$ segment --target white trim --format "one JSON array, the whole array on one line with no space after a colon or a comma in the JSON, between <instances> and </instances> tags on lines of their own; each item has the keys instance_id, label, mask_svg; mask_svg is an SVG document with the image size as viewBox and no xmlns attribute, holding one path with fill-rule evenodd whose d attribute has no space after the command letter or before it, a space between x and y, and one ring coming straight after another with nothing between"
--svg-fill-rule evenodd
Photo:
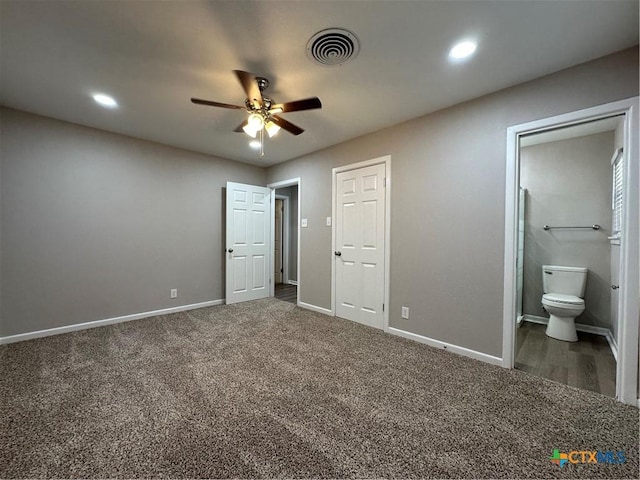
<instances>
[{"instance_id":1,"label":"white trim","mask_svg":"<svg viewBox=\"0 0 640 480\"><path fill-rule=\"evenodd\" d=\"M298 282L293 280L289 280L288 279L287 284L292 285L293 285L297 286Z\"/></svg>"},{"instance_id":2,"label":"white trim","mask_svg":"<svg viewBox=\"0 0 640 480\"><path fill-rule=\"evenodd\" d=\"M88 329L135 320L174 313L224 304L225 299L216 300L174 307L122 316L70 325L20 334L4 337L0 337L0 345L23 341Z\"/></svg>"},{"instance_id":3,"label":"white trim","mask_svg":"<svg viewBox=\"0 0 640 480\"><path fill-rule=\"evenodd\" d=\"M444 342L406 331L392 327L388 327L388 333L412 340L434 347L445 350L467 357L494 365L501 366L503 362L502 358L497 357L456 345Z\"/></svg>"},{"instance_id":4,"label":"white trim","mask_svg":"<svg viewBox=\"0 0 640 480\"><path fill-rule=\"evenodd\" d=\"M639 198L640 184L639 139L638 96L619 101L514 126L507 128L505 196L505 237L504 266L503 329L503 367L513 368L515 357L515 325L516 309L515 260L517 252L516 217L519 159L519 136L624 114L624 151L627 159L625 169L624 228L622 234L620 266L620 324L616 381L616 397L619 401L633 405L637 400L638 366L638 337L640 310L640 275L639 268L640 248L639 233L640 213Z\"/></svg>"},{"instance_id":5,"label":"white trim","mask_svg":"<svg viewBox=\"0 0 640 480\"><path fill-rule=\"evenodd\" d=\"M270 212L270 237L271 245L274 245L275 241L275 227L274 229L275 221L275 188L270 187ZM269 296L274 298L275 294L275 278L273 277L274 271L274 261L275 263L274 255L271 255L270 265L269 270L270 270L269 281Z\"/></svg>"},{"instance_id":6,"label":"white trim","mask_svg":"<svg viewBox=\"0 0 640 480\"><path fill-rule=\"evenodd\" d=\"M283 200L283 211L282 220L283 224L282 243L282 284L289 284L289 270L288 272L289 264L289 254L290 232L290 208L289 204L290 200L289 196L275 194L275 199ZM274 225L275 223L275 210L274 212ZM275 243L275 230L274 232L274 245Z\"/></svg>"},{"instance_id":7,"label":"white trim","mask_svg":"<svg viewBox=\"0 0 640 480\"><path fill-rule=\"evenodd\" d=\"M272 227L271 232L272 242L274 239L275 233L273 228L275 221L275 214L274 210L275 198L275 190L279 188L290 187L288 186L298 186L297 207L298 216L297 221L297 279L295 284L298 286L297 291L297 303L300 304L301 294L301 289L302 285L301 280L301 246L302 242L300 225L301 211L302 186L301 177L296 177L290 179L274 182L267 185L271 190L272 215L271 222ZM272 279L270 287L270 296L275 296L275 286ZM271 263L271 273L274 269L273 263Z\"/></svg>"},{"instance_id":8,"label":"white trim","mask_svg":"<svg viewBox=\"0 0 640 480\"><path fill-rule=\"evenodd\" d=\"M575 323L576 329L578 331L584 332L606 337L612 334L608 328L578 323ZM532 323L547 325L550 318L535 315L525 314L523 320Z\"/></svg>"},{"instance_id":9,"label":"white trim","mask_svg":"<svg viewBox=\"0 0 640 480\"><path fill-rule=\"evenodd\" d=\"M609 330L606 336L606 339L610 347L610 349L615 360L618 361L618 350L617 343L615 339L611 330Z\"/></svg>"},{"instance_id":10,"label":"white trim","mask_svg":"<svg viewBox=\"0 0 640 480\"><path fill-rule=\"evenodd\" d=\"M333 316L333 312L329 309L306 303L298 301L297 305L302 308L320 313L330 316Z\"/></svg>"},{"instance_id":11,"label":"white trim","mask_svg":"<svg viewBox=\"0 0 640 480\"><path fill-rule=\"evenodd\" d=\"M390 241L391 231L391 224L390 220L391 210L391 155L386 155L372 159L337 167L332 169L332 191L331 196L332 206L332 210L331 257L331 314L335 315L336 310L335 303L335 257L333 253L335 250L335 237L336 235L335 222L337 211L336 197L337 185L337 174L346 171L354 170L365 167L381 164L385 164L385 178L384 182L385 192L385 261L384 294L383 331L387 332L389 328L390 294L390 257L391 245Z\"/></svg>"},{"instance_id":12,"label":"white trim","mask_svg":"<svg viewBox=\"0 0 640 480\"><path fill-rule=\"evenodd\" d=\"M517 307L516 292L518 240L516 229L518 222L518 212L517 203L519 184L519 140L515 128L510 126L507 130L505 201L505 230L504 253L503 316L503 342L502 351L503 361L502 366L506 368L513 368L515 360L515 338L516 332L513 324L517 314Z\"/></svg>"}]
</instances>

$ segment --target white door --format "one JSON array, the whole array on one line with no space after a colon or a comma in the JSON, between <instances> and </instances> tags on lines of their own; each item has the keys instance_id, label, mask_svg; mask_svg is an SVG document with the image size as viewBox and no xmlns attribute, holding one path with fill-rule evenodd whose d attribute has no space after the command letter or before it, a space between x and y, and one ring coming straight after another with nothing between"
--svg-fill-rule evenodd
<instances>
[{"instance_id":1,"label":"white door","mask_svg":"<svg viewBox=\"0 0 640 480\"><path fill-rule=\"evenodd\" d=\"M226 199L226 303L230 304L269 296L270 262L271 247L270 242L270 189L264 187L227 182Z\"/></svg>"},{"instance_id":2,"label":"white door","mask_svg":"<svg viewBox=\"0 0 640 480\"><path fill-rule=\"evenodd\" d=\"M336 315L340 317L378 328L383 329L385 234L385 164L381 164L339 173L336 177L336 236L334 257L335 263Z\"/></svg>"}]
</instances>

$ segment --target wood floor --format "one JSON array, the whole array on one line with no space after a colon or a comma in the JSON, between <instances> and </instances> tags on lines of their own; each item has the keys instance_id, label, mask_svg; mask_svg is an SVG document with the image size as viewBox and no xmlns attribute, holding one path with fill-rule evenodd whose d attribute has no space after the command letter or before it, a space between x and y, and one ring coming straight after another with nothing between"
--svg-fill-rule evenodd
<instances>
[{"instance_id":1,"label":"wood floor","mask_svg":"<svg viewBox=\"0 0 640 480\"><path fill-rule=\"evenodd\" d=\"M275 297L281 300L296 304L297 302L297 285L284 284L280 283L275 285Z\"/></svg>"},{"instance_id":2,"label":"wood floor","mask_svg":"<svg viewBox=\"0 0 640 480\"><path fill-rule=\"evenodd\" d=\"M616 363L606 339L602 336L582 332L578 332L579 342L566 342L547 337L545 333L546 326L529 322L523 322L522 326L517 329L517 341L516 368L543 377L568 385L600 393L615 398Z\"/></svg>"}]
</instances>

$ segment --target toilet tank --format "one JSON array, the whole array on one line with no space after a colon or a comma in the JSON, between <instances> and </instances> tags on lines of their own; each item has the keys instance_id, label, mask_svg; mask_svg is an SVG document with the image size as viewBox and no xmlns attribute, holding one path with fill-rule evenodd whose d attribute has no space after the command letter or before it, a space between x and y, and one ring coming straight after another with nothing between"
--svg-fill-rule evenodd
<instances>
[{"instance_id":1,"label":"toilet tank","mask_svg":"<svg viewBox=\"0 0 640 480\"><path fill-rule=\"evenodd\" d=\"M588 269L584 267L578 267L551 265L543 265L542 269L543 275L543 287L544 293L553 293L569 295L573 295L582 298L585 290Z\"/></svg>"}]
</instances>

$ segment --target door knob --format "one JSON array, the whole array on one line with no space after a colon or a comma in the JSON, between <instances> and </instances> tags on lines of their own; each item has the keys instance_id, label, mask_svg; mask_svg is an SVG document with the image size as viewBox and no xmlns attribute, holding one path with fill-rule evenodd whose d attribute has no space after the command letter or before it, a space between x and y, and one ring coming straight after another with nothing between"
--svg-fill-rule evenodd
<instances>
[{"instance_id":1,"label":"door knob","mask_svg":"<svg viewBox=\"0 0 640 480\"><path fill-rule=\"evenodd\" d=\"M227 250L229 251L227 252L232 253L233 251L233 249L231 248Z\"/></svg>"},{"instance_id":2,"label":"door knob","mask_svg":"<svg viewBox=\"0 0 640 480\"><path fill-rule=\"evenodd\" d=\"M343 254L339 251L335 251L334 253L336 256L340 256Z\"/></svg>"},{"instance_id":3,"label":"door knob","mask_svg":"<svg viewBox=\"0 0 640 480\"><path fill-rule=\"evenodd\" d=\"M619 289L619 285L611 285L611 288L614 290Z\"/></svg>"}]
</instances>

